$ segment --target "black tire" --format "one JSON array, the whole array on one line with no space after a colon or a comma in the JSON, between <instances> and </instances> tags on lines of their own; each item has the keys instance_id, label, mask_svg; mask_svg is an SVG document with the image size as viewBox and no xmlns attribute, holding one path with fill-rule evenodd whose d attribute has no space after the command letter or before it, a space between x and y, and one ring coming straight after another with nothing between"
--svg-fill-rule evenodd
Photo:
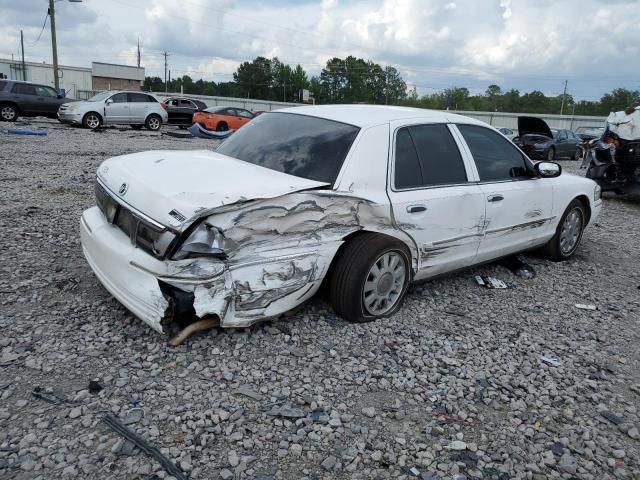
<instances>
[{"instance_id":1,"label":"black tire","mask_svg":"<svg viewBox=\"0 0 640 480\"><path fill-rule=\"evenodd\" d=\"M154 131L159 131L162 125L162 120L160 116L155 114L150 114L145 121L145 127L149 130Z\"/></svg>"},{"instance_id":2,"label":"black tire","mask_svg":"<svg viewBox=\"0 0 640 480\"><path fill-rule=\"evenodd\" d=\"M229 129L227 123L223 121L220 121L216 126L216 131L223 132L228 130Z\"/></svg>"},{"instance_id":3,"label":"black tire","mask_svg":"<svg viewBox=\"0 0 640 480\"><path fill-rule=\"evenodd\" d=\"M102 118L98 113L94 112L89 112L84 115L82 122L83 127L94 130L94 129L99 128L102 124Z\"/></svg>"},{"instance_id":4,"label":"black tire","mask_svg":"<svg viewBox=\"0 0 640 480\"><path fill-rule=\"evenodd\" d=\"M553 161L555 158L555 151L554 147L550 147L548 151L547 150L546 160L549 161Z\"/></svg>"},{"instance_id":5,"label":"black tire","mask_svg":"<svg viewBox=\"0 0 640 480\"><path fill-rule=\"evenodd\" d=\"M582 158L583 152L582 148L578 147L574 153L572 157L572 160L578 160Z\"/></svg>"},{"instance_id":6,"label":"black tire","mask_svg":"<svg viewBox=\"0 0 640 480\"><path fill-rule=\"evenodd\" d=\"M561 218L555 234L549 242L544 248L544 252L552 261L563 261L569 259L576 251L581 241L584 229L586 225L586 213L584 204L579 199L574 199L568 206ZM562 244L563 230L568 217L573 212L577 212L580 218L580 224L579 228L576 232L577 236L570 248L564 248Z\"/></svg>"},{"instance_id":7,"label":"black tire","mask_svg":"<svg viewBox=\"0 0 640 480\"><path fill-rule=\"evenodd\" d=\"M411 255L405 244L398 240L383 235L367 233L357 236L348 242L339 255L334 266L329 288L329 295L335 312L349 322L360 323L371 321L391 315L397 311L401 305L411 279ZM391 285L390 290L395 291L393 302L389 303L389 308L379 314L371 313L365 305L365 285L373 267L387 254L391 255L403 262L404 272L404 280L396 286Z\"/></svg>"},{"instance_id":8,"label":"black tire","mask_svg":"<svg viewBox=\"0 0 640 480\"><path fill-rule=\"evenodd\" d=\"M187 129L185 128L189 128L185 125L178 125L178 128L182 130Z\"/></svg>"},{"instance_id":9,"label":"black tire","mask_svg":"<svg viewBox=\"0 0 640 480\"><path fill-rule=\"evenodd\" d=\"M13 122L17 120L18 116L18 109L15 105L7 103L2 103L4 104L0 104L0 120L2 121Z\"/></svg>"},{"instance_id":10,"label":"black tire","mask_svg":"<svg viewBox=\"0 0 640 480\"><path fill-rule=\"evenodd\" d=\"M136 124L132 124L130 125L132 129L137 130L141 130L143 126L144 125Z\"/></svg>"}]
</instances>

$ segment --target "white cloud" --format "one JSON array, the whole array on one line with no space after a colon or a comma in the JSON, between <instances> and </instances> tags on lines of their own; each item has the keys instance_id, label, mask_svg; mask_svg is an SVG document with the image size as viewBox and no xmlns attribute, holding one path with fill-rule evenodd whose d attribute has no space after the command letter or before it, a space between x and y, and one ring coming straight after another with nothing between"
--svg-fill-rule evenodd
<instances>
[{"instance_id":1,"label":"white cloud","mask_svg":"<svg viewBox=\"0 0 640 480\"><path fill-rule=\"evenodd\" d=\"M107 2L57 3L60 62L84 66L95 60L135 64L137 37L143 50L142 61L149 74L163 76L164 61L161 52L167 50L173 77L188 72L194 76L226 81L240 62L253 59L257 55L278 56L282 61L293 64L300 63L310 74L317 74L328 58L351 54L398 67L408 81L419 86L422 92L455 85L483 89L489 81L499 83L503 88L536 89L555 94L566 77L575 96L594 97L620 86L639 88L636 71L640 53L640 10L637 2L602 0L489 0L481 2L474 0L319 0L315 2L286 0L254 0L215 2L204 0L154 0L111 0ZM31 46L40 30L46 9L41 0L0 0L0 57L18 55L20 27L25 31L27 59L50 62L50 36L47 28L38 44Z\"/></svg>"}]
</instances>

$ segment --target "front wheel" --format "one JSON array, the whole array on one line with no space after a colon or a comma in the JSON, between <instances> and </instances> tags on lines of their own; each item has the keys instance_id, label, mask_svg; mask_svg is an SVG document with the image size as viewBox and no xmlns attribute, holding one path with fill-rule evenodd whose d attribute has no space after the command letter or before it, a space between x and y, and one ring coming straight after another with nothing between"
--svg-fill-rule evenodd
<instances>
[{"instance_id":1,"label":"front wheel","mask_svg":"<svg viewBox=\"0 0 640 480\"><path fill-rule=\"evenodd\" d=\"M552 146L548 151L546 156L548 161L553 161L555 157L555 150Z\"/></svg>"},{"instance_id":2,"label":"front wheel","mask_svg":"<svg viewBox=\"0 0 640 480\"><path fill-rule=\"evenodd\" d=\"M82 123L84 127L92 130L96 129L100 126L102 122L101 118L97 113L93 112L88 112L83 118Z\"/></svg>"},{"instance_id":3,"label":"front wheel","mask_svg":"<svg viewBox=\"0 0 640 480\"><path fill-rule=\"evenodd\" d=\"M330 296L335 312L349 322L363 323L391 315L398 310L408 287L411 275L410 254L406 246L398 240L380 234L364 234L354 238L345 246L338 259L332 275L330 287Z\"/></svg>"},{"instance_id":4,"label":"front wheel","mask_svg":"<svg viewBox=\"0 0 640 480\"><path fill-rule=\"evenodd\" d=\"M576 251L580 243L586 223L586 218L585 207L581 201L574 199L569 205L562 216L557 228L555 234L546 246L545 251L548 257L554 261L561 261L569 259Z\"/></svg>"},{"instance_id":5,"label":"front wheel","mask_svg":"<svg viewBox=\"0 0 640 480\"><path fill-rule=\"evenodd\" d=\"M157 131L161 128L162 122L161 118L157 115L151 115L146 119L145 123L145 127L149 130L153 131Z\"/></svg>"},{"instance_id":6,"label":"front wheel","mask_svg":"<svg viewBox=\"0 0 640 480\"><path fill-rule=\"evenodd\" d=\"M227 131L229 128L226 122L219 122L216 127L216 131L221 132Z\"/></svg>"},{"instance_id":7,"label":"front wheel","mask_svg":"<svg viewBox=\"0 0 640 480\"><path fill-rule=\"evenodd\" d=\"M578 160L582 158L583 154L583 149L579 147L578 147L574 153L572 157L573 160Z\"/></svg>"}]
</instances>

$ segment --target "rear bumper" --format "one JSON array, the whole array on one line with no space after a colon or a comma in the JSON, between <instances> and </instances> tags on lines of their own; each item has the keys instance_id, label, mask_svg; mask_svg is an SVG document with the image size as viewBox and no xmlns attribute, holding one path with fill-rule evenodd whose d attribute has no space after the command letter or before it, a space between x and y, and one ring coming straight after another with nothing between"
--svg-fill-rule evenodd
<instances>
[{"instance_id":1,"label":"rear bumper","mask_svg":"<svg viewBox=\"0 0 640 480\"><path fill-rule=\"evenodd\" d=\"M166 332L166 326L173 320L170 294L163 294L159 281L193 296L193 310L199 318L211 315L218 316L221 327L247 327L262 319L279 315L299 305L315 294L341 241L328 243L314 251L289 249L286 255L264 257L255 254L241 262L226 262L213 258L200 258L176 261L156 259L133 245L127 235L108 222L97 206L83 212L80 228L83 253L96 276L107 290L132 313L160 333Z\"/></svg>"}]
</instances>

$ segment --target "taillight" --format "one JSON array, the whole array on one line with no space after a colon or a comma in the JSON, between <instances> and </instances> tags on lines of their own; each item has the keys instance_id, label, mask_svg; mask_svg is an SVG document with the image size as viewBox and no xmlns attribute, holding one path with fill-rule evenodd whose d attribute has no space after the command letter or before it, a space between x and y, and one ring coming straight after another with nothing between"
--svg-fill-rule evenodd
<instances>
[{"instance_id":1,"label":"taillight","mask_svg":"<svg viewBox=\"0 0 640 480\"><path fill-rule=\"evenodd\" d=\"M162 103L160 104L163 109L167 110L168 107L166 103Z\"/></svg>"}]
</instances>

